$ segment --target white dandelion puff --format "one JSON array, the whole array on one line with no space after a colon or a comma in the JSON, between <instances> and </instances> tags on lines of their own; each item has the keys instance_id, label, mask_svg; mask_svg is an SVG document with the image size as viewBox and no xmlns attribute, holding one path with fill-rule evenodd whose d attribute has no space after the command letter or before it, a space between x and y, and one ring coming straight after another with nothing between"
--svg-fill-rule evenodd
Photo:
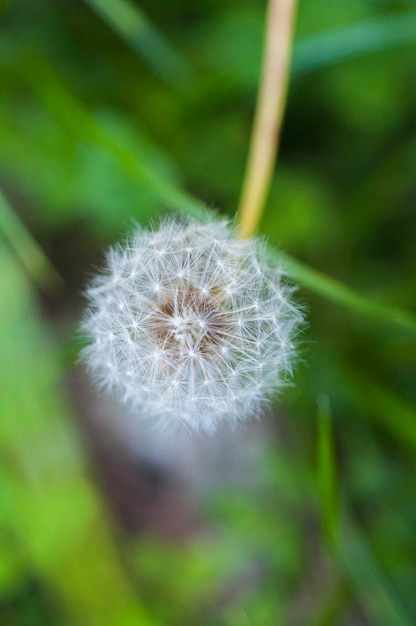
<instances>
[{"instance_id":1,"label":"white dandelion puff","mask_svg":"<svg viewBox=\"0 0 416 626\"><path fill-rule=\"evenodd\" d=\"M93 279L86 292L89 304L82 323L82 330L90 344L81 352L95 381L103 388L116 394L139 415L165 427L183 425L189 430L213 431L221 423L235 423L259 412L265 401L285 383L290 375L295 353L293 342L295 333L302 321L302 314L292 300L293 288L286 283L283 270L268 265L265 247L259 239L239 239L233 226L225 221L199 222L168 217L154 232L138 228L126 243L113 248L108 252L106 268Z\"/></svg>"}]
</instances>

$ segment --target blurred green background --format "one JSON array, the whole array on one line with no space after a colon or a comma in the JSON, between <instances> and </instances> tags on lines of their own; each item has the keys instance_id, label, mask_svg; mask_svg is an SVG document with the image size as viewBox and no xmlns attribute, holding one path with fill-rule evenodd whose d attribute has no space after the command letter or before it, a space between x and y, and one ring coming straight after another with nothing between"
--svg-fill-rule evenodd
<instances>
[{"instance_id":1,"label":"blurred green background","mask_svg":"<svg viewBox=\"0 0 416 626\"><path fill-rule=\"evenodd\" d=\"M261 230L271 242L305 264L292 266L302 285L297 296L309 310L294 387L286 390L269 416L234 433L167 441L148 435L90 386L77 360L76 328L83 308L82 291L88 276L101 261L104 248L128 232L135 220L145 224L170 210L193 211L195 198L231 217L235 212L243 177L256 97L266 4L257 0L84 0L1 0L0 13L0 623L5 626L254 626L410 626L416 624L416 451L415 318L391 307L415 311L416 86L416 3L412 0L300 0L290 91L280 154Z\"/></svg>"}]
</instances>

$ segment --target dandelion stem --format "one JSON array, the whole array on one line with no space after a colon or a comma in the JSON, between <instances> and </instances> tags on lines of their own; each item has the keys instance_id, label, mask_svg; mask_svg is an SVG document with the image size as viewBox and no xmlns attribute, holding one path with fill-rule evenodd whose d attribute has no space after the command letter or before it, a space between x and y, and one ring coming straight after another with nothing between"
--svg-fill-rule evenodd
<instances>
[{"instance_id":1,"label":"dandelion stem","mask_svg":"<svg viewBox=\"0 0 416 626\"><path fill-rule=\"evenodd\" d=\"M275 157L277 153L288 85L288 71L291 53L293 28L296 6L296 0L270 0L268 10L267 27L258 97L248 159L238 213L239 228L241 237L247 237L253 234L260 220L271 179Z\"/></svg>"}]
</instances>

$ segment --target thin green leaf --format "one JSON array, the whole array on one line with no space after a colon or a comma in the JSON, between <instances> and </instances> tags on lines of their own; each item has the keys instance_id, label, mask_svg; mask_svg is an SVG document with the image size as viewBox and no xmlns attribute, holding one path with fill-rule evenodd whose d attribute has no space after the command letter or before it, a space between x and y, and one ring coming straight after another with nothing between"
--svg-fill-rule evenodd
<instances>
[{"instance_id":1,"label":"thin green leaf","mask_svg":"<svg viewBox=\"0 0 416 626\"><path fill-rule=\"evenodd\" d=\"M368 387L369 399L372 404L373 411L375 419L379 420L386 429L399 440L411 448L415 451L416 447L416 410L412 407L408 405L400 398L390 391L376 386Z\"/></svg>"},{"instance_id":2,"label":"thin green leaf","mask_svg":"<svg viewBox=\"0 0 416 626\"><path fill-rule=\"evenodd\" d=\"M359 313L393 324L398 325L409 330L416 331L416 315L397 307L382 303L376 301L366 297L339 281L303 264L303 263L285 253L278 252L274 255L276 259L280 258L280 260L290 273L300 284L314 292L336 303Z\"/></svg>"},{"instance_id":3,"label":"thin green leaf","mask_svg":"<svg viewBox=\"0 0 416 626\"><path fill-rule=\"evenodd\" d=\"M0 241L0 326L5 331L0 333L0 379L3 383L0 398L0 456L2 464L1 483L7 490L1 509L2 528L16 539L29 569L55 599L56 605L74 624L97 625L97 616L105 616L107 623L140 626L148 626L153 623L126 576L113 542L104 510L83 466L82 451L64 398L59 389L63 374L46 331L39 316L33 294L22 270L15 258Z\"/></svg>"},{"instance_id":4,"label":"thin green leaf","mask_svg":"<svg viewBox=\"0 0 416 626\"><path fill-rule=\"evenodd\" d=\"M56 75L42 55L33 50L26 50L17 63L17 70L25 82L32 88L34 92L60 122L66 125L69 130L85 140L95 143L103 147L112 155L128 174L154 195L168 209L172 209L199 217L204 213L203 203L199 202L176 185L155 171L141 155L139 151L135 151L120 138L114 135L85 107L70 93L64 84Z\"/></svg>"},{"instance_id":5,"label":"thin green leaf","mask_svg":"<svg viewBox=\"0 0 416 626\"><path fill-rule=\"evenodd\" d=\"M4 194L0 188L0 232L11 246L30 276L43 288L55 288L61 286L63 282L61 277L38 244L10 205Z\"/></svg>"},{"instance_id":6,"label":"thin green leaf","mask_svg":"<svg viewBox=\"0 0 416 626\"><path fill-rule=\"evenodd\" d=\"M125 43L161 78L176 88L183 88L189 83L193 76L193 72L186 59L181 56L155 27L146 16L137 4L133 4L130 0L85 0L86 4L114 31L118 34Z\"/></svg>"},{"instance_id":7,"label":"thin green leaf","mask_svg":"<svg viewBox=\"0 0 416 626\"><path fill-rule=\"evenodd\" d=\"M392 588L376 560L365 536L360 530L345 506L341 514L337 512L339 498L337 494L333 440L331 429L331 415L328 397L323 395L318 398L318 484L322 505L322 511L326 532L333 555L347 581L354 589L371 617L375 619L380 626L390 626L394 624L398 626L409 626L413 623L404 606Z\"/></svg>"},{"instance_id":8,"label":"thin green leaf","mask_svg":"<svg viewBox=\"0 0 416 626\"><path fill-rule=\"evenodd\" d=\"M365 536L349 516L344 514L340 530L340 539L338 553L338 559L346 577L354 588L369 613L380 626L412 626L414 622L394 592L374 556Z\"/></svg>"},{"instance_id":9,"label":"thin green leaf","mask_svg":"<svg viewBox=\"0 0 416 626\"><path fill-rule=\"evenodd\" d=\"M318 398L318 423L317 454L318 465L317 470L318 487L321 504L321 509L323 525L326 538L329 544L332 545L336 542L337 534L337 519L338 501L336 481L336 474L335 457L332 428L332 419L330 403L327 395L320 395Z\"/></svg>"},{"instance_id":10,"label":"thin green leaf","mask_svg":"<svg viewBox=\"0 0 416 626\"><path fill-rule=\"evenodd\" d=\"M402 399L389 390L383 388L376 384L371 379L360 377L357 381L350 377L350 395L353 396L361 408L370 419L379 424L400 443L404 444L409 451L412 459L416 461L415 451L416 447L416 409L408 404Z\"/></svg>"},{"instance_id":11,"label":"thin green leaf","mask_svg":"<svg viewBox=\"0 0 416 626\"><path fill-rule=\"evenodd\" d=\"M292 69L294 75L300 75L328 67L341 62L400 46L416 43L416 13L405 14L380 18L371 22L360 24L347 28L307 37L295 42Z\"/></svg>"}]
</instances>

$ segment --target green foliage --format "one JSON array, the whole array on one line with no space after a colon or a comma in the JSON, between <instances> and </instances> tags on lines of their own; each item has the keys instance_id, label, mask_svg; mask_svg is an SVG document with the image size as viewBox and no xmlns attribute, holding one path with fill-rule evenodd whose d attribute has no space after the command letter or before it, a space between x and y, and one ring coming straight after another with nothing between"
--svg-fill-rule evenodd
<instances>
[{"instance_id":1,"label":"green foliage","mask_svg":"<svg viewBox=\"0 0 416 626\"><path fill-rule=\"evenodd\" d=\"M192 71L186 60L178 53L151 23L139 7L129 0L86 0L87 4L107 23L109 27L123 39L139 57L152 68L154 72L168 83L177 88L186 85L192 77Z\"/></svg>"},{"instance_id":2,"label":"green foliage","mask_svg":"<svg viewBox=\"0 0 416 626\"><path fill-rule=\"evenodd\" d=\"M3 330L0 345L2 357L0 374L2 382L0 437L0 457L2 461L2 490L0 534L4 548L2 552L2 589L15 590L20 577L33 576L43 584L54 599L76 623L96 624L102 614L106 619L127 624L149 624L146 614L133 594L122 570L110 538L104 513L92 486L85 476L79 442L70 421L65 399L57 387L60 377L60 367L41 322L32 295L21 270L12 257L2 248L0 257L3 270L0 284L3 296L0 309ZM94 531L94 540L89 539Z\"/></svg>"},{"instance_id":3,"label":"green foliage","mask_svg":"<svg viewBox=\"0 0 416 626\"><path fill-rule=\"evenodd\" d=\"M155 528L127 536L109 517L95 476L101 465L82 442L80 392L68 384L78 346L74 338L85 277L107 246L135 222L146 223L172 210L201 216L206 206L234 216L242 181L261 57L264 4L248 0L161 3L93 0L78 3L18 0L0 3L0 189L0 622L11 626L68 625L335 626L343 624L409 625L416 622L415 567L416 482L414 478L416 439L414 239L415 106L416 28L414 1L301 1L291 85L280 158L261 230L272 243L271 254L300 284L299 298L306 303L310 324L303 337L295 387L282 395L257 455L241 470L240 450L235 451L239 480L219 480L201 492L197 507L200 527L177 543L162 541Z\"/></svg>"}]
</instances>

